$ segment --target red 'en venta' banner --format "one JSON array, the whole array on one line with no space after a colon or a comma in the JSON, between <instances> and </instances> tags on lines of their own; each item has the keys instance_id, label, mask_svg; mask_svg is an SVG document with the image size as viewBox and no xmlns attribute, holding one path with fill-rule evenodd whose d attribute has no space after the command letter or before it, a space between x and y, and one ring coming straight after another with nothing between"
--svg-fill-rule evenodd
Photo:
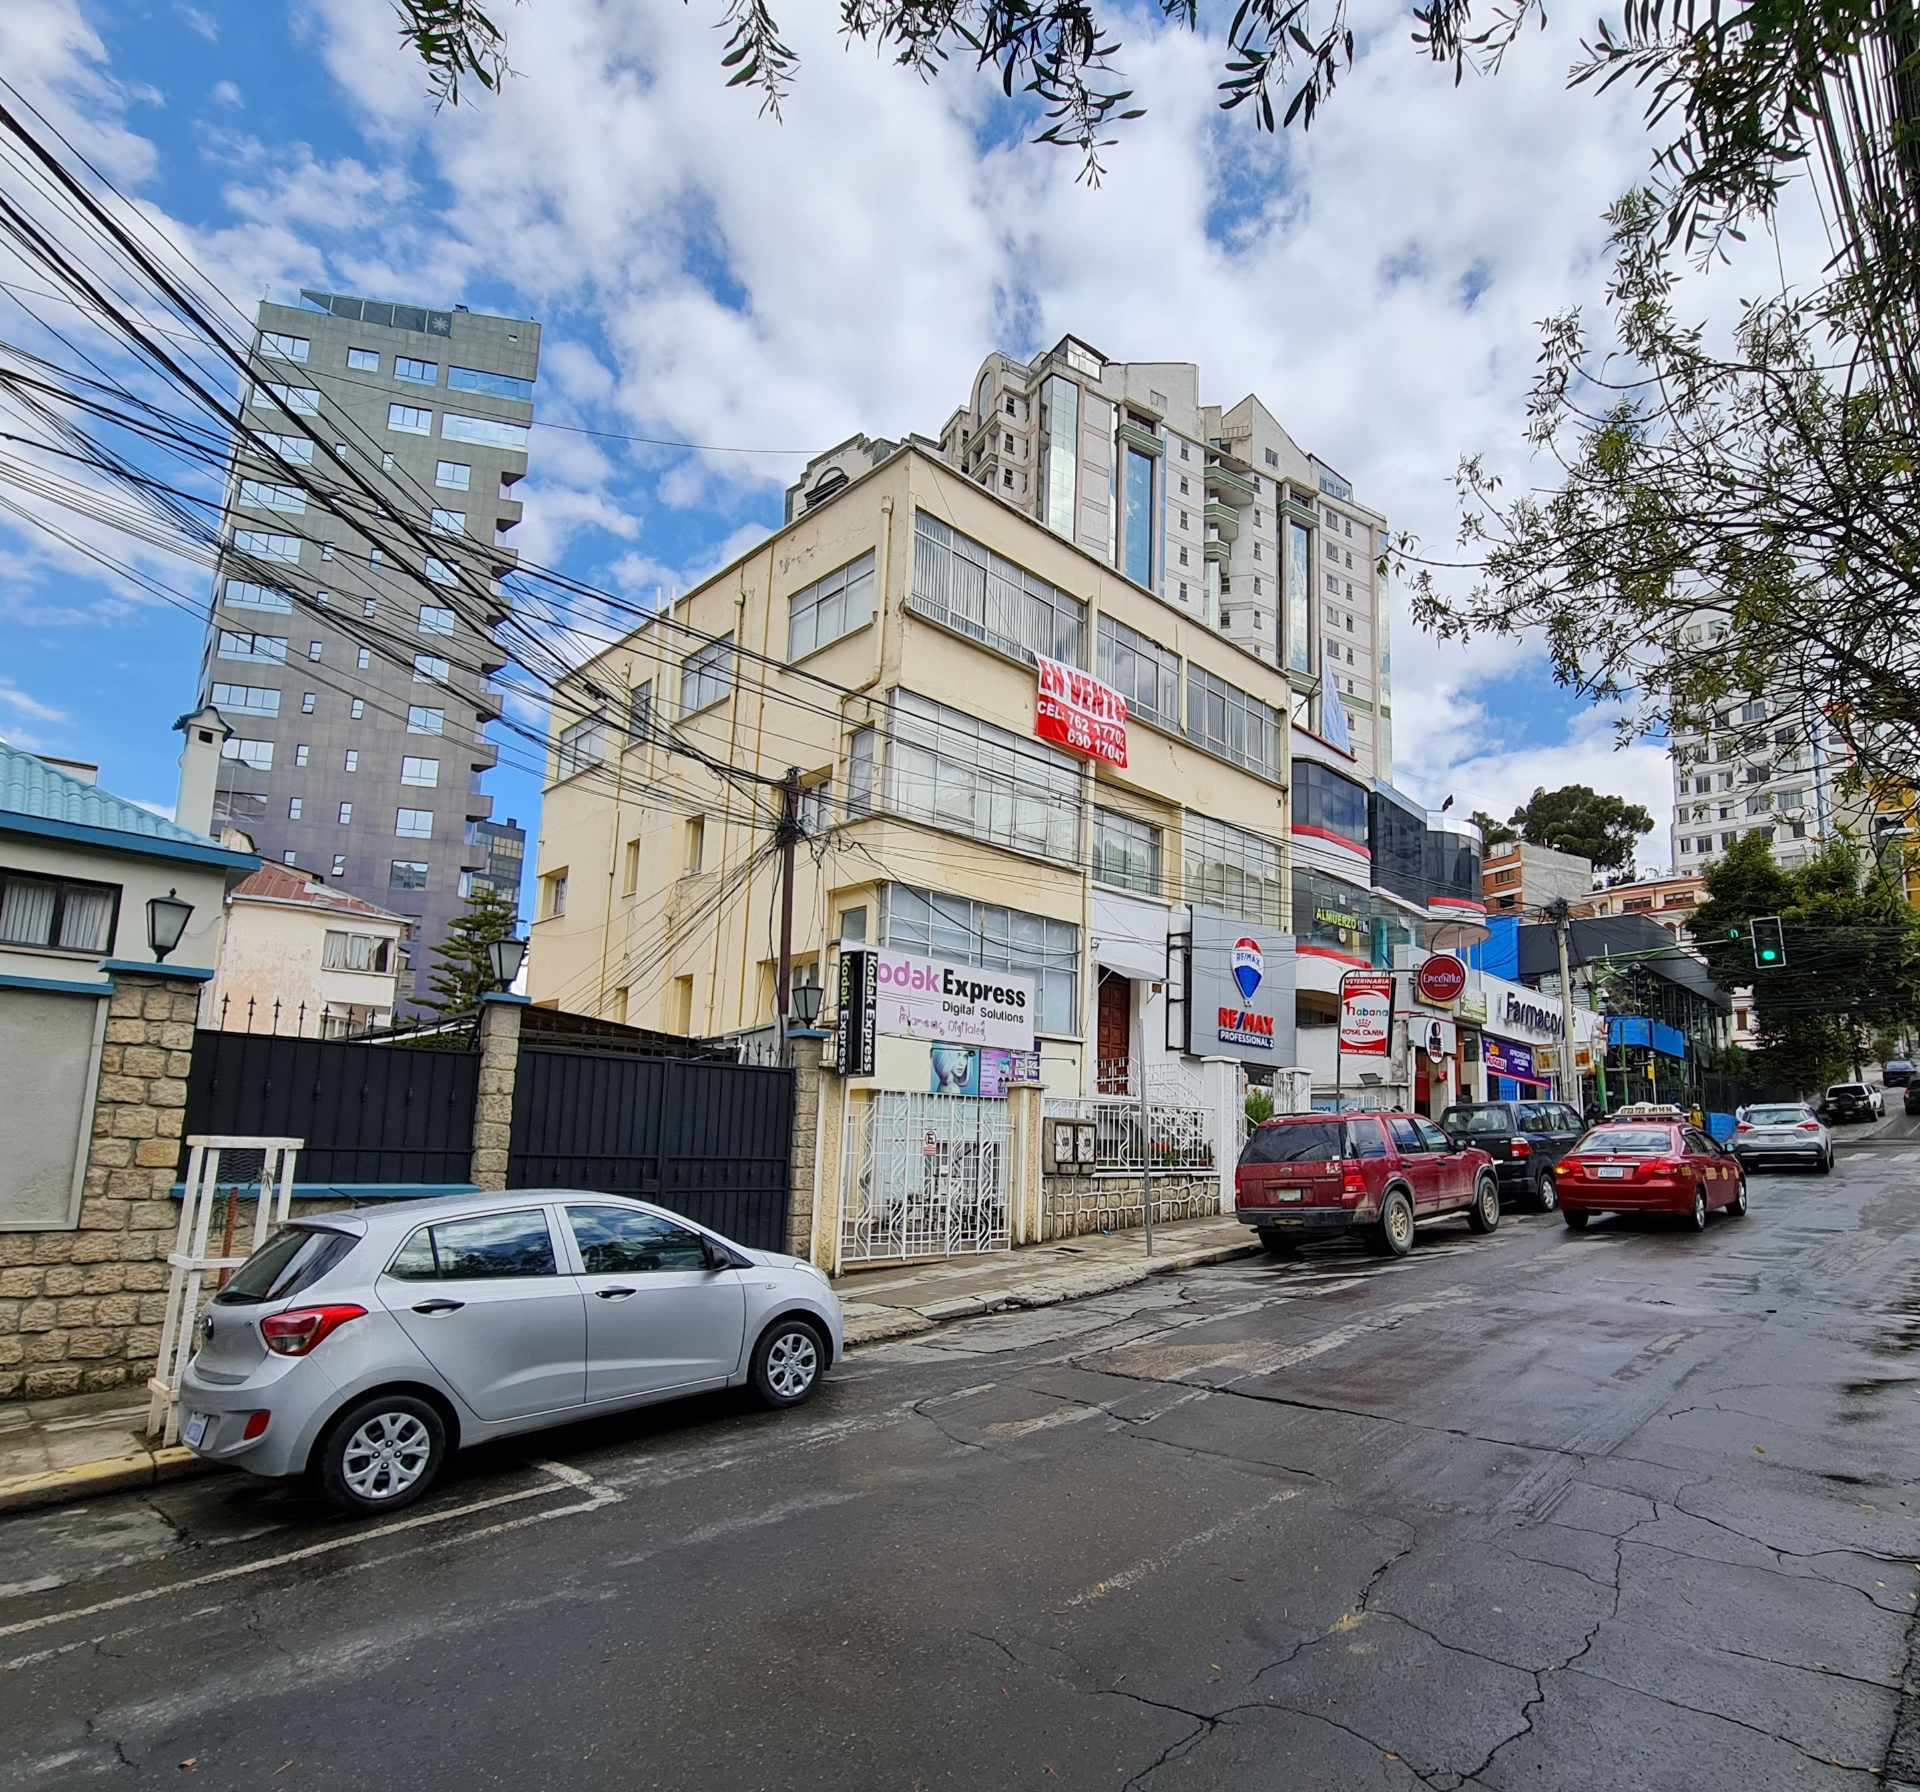
<instances>
[{"instance_id":1,"label":"red 'en venta' banner","mask_svg":"<svg viewBox=\"0 0 1920 1792\"><path fill-rule=\"evenodd\" d=\"M1036 655L1037 678L1035 736L1123 769L1127 766L1125 701L1116 690L1088 674L1050 658Z\"/></svg>"}]
</instances>

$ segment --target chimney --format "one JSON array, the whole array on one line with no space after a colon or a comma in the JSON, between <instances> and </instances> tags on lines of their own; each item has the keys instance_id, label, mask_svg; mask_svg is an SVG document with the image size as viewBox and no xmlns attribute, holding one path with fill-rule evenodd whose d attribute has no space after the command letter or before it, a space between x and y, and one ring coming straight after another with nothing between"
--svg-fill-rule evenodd
<instances>
[{"instance_id":1,"label":"chimney","mask_svg":"<svg viewBox=\"0 0 1920 1792\"><path fill-rule=\"evenodd\" d=\"M210 703L179 719L174 725L186 738L178 763L180 771L174 818L177 824L201 835L211 835L215 796L222 749L234 730Z\"/></svg>"}]
</instances>

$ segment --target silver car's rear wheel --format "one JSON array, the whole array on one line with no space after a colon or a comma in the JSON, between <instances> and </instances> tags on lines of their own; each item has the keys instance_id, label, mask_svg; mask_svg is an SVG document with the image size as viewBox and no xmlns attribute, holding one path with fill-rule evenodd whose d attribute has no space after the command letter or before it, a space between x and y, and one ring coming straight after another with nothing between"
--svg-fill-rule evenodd
<instances>
[{"instance_id":1,"label":"silver car's rear wheel","mask_svg":"<svg viewBox=\"0 0 1920 1792\"><path fill-rule=\"evenodd\" d=\"M412 1394L390 1393L371 1396L340 1415L325 1438L316 1467L321 1488L335 1504L356 1514L387 1513L412 1503L424 1493L436 1477L448 1451L446 1426L434 1406Z\"/></svg>"},{"instance_id":2,"label":"silver car's rear wheel","mask_svg":"<svg viewBox=\"0 0 1920 1792\"><path fill-rule=\"evenodd\" d=\"M808 1322L796 1319L777 1322L764 1333L755 1348L751 1376L756 1391L766 1404L778 1407L796 1405L813 1395L825 1365L825 1347L819 1332Z\"/></svg>"}]
</instances>

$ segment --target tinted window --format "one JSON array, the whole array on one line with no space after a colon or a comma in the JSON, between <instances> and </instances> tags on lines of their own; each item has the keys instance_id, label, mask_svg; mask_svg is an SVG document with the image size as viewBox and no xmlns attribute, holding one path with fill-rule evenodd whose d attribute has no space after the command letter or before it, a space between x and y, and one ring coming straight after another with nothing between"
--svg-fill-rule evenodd
<instances>
[{"instance_id":1,"label":"tinted window","mask_svg":"<svg viewBox=\"0 0 1920 1792\"><path fill-rule=\"evenodd\" d=\"M1517 1109L1519 1129L1524 1133L1547 1133L1556 1129L1558 1122L1555 1111L1545 1103L1520 1103Z\"/></svg>"},{"instance_id":2,"label":"tinted window","mask_svg":"<svg viewBox=\"0 0 1920 1792\"><path fill-rule=\"evenodd\" d=\"M1579 1112L1570 1106L1556 1105L1552 1111L1556 1117L1557 1122L1555 1130L1576 1135L1583 1129L1584 1121Z\"/></svg>"},{"instance_id":3,"label":"tinted window","mask_svg":"<svg viewBox=\"0 0 1920 1792\"><path fill-rule=\"evenodd\" d=\"M1696 1129L1687 1128L1682 1135L1687 1150L1692 1153L1704 1155L1714 1155L1717 1149L1711 1138Z\"/></svg>"},{"instance_id":4,"label":"tinted window","mask_svg":"<svg viewBox=\"0 0 1920 1792\"><path fill-rule=\"evenodd\" d=\"M1387 1155L1386 1140L1379 1121L1371 1119L1354 1119L1346 1122L1346 1146L1348 1155L1357 1158L1381 1158Z\"/></svg>"},{"instance_id":5,"label":"tinted window","mask_svg":"<svg viewBox=\"0 0 1920 1792\"><path fill-rule=\"evenodd\" d=\"M1798 1105L1756 1107L1748 1110L1746 1116L1749 1123L1757 1126L1796 1125L1808 1117L1805 1109Z\"/></svg>"},{"instance_id":6,"label":"tinted window","mask_svg":"<svg viewBox=\"0 0 1920 1792\"><path fill-rule=\"evenodd\" d=\"M1387 1121L1389 1131L1396 1146L1403 1152L1420 1153L1426 1150L1425 1143L1410 1119L1394 1117Z\"/></svg>"},{"instance_id":7,"label":"tinted window","mask_svg":"<svg viewBox=\"0 0 1920 1792\"><path fill-rule=\"evenodd\" d=\"M328 1229L290 1227L280 1230L244 1263L215 1297L217 1304L255 1304L290 1297L319 1279L346 1256L358 1240L353 1236Z\"/></svg>"},{"instance_id":8,"label":"tinted window","mask_svg":"<svg viewBox=\"0 0 1920 1792\"><path fill-rule=\"evenodd\" d=\"M390 1264L388 1273L403 1279L472 1279L552 1275L558 1272L544 1213L534 1211L487 1215L441 1222L413 1234Z\"/></svg>"},{"instance_id":9,"label":"tinted window","mask_svg":"<svg viewBox=\"0 0 1920 1792\"><path fill-rule=\"evenodd\" d=\"M708 1266L705 1248L698 1234L651 1215L615 1208L568 1207L567 1213L587 1274L637 1274L681 1270L705 1270Z\"/></svg>"},{"instance_id":10,"label":"tinted window","mask_svg":"<svg viewBox=\"0 0 1920 1792\"><path fill-rule=\"evenodd\" d=\"M1672 1135L1666 1127L1626 1126L1602 1126L1589 1133L1581 1143L1582 1152L1628 1154L1653 1156L1672 1148Z\"/></svg>"},{"instance_id":11,"label":"tinted window","mask_svg":"<svg viewBox=\"0 0 1920 1792\"><path fill-rule=\"evenodd\" d=\"M1451 1142L1442 1129L1431 1121L1423 1117L1416 1117L1415 1123L1426 1146L1430 1151L1447 1152L1453 1148Z\"/></svg>"},{"instance_id":12,"label":"tinted window","mask_svg":"<svg viewBox=\"0 0 1920 1792\"><path fill-rule=\"evenodd\" d=\"M1465 1135L1490 1136L1503 1136L1512 1132L1514 1123L1509 1110L1504 1104L1452 1107L1444 1111L1441 1124L1449 1132Z\"/></svg>"},{"instance_id":13,"label":"tinted window","mask_svg":"<svg viewBox=\"0 0 1920 1792\"><path fill-rule=\"evenodd\" d=\"M1261 1126L1251 1134L1239 1160L1241 1164L1291 1163L1334 1160L1341 1155L1342 1123L1331 1120Z\"/></svg>"},{"instance_id":14,"label":"tinted window","mask_svg":"<svg viewBox=\"0 0 1920 1792\"><path fill-rule=\"evenodd\" d=\"M1866 1085L1858 1083L1845 1083L1831 1086L1828 1092L1829 1096L1865 1096L1868 1092Z\"/></svg>"}]
</instances>

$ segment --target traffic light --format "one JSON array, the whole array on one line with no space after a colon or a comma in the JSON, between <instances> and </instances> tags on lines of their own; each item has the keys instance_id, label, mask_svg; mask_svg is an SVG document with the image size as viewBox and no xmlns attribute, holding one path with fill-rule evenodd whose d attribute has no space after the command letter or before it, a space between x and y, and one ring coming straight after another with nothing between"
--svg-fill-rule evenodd
<instances>
[{"instance_id":1,"label":"traffic light","mask_svg":"<svg viewBox=\"0 0 1920 1792\"><path fill-rule=\"evenodd\" d=\"M1726 930L1726 937L1728 942L1738 944L1746 935L1746 929L1740 924L1736 923L1728 926Z\"/></svg>"},{"instance_id":2,"label":"traffic light","mask_svg":"<svg viewBox=\"0 0 1920 1792\"><path fill-rule=\"evenodd\" d=\"M1760 917L1750 922L1755 968L1778 968L1787 963L1782 922L1779 917Z\"/></svg>"}]
</instances>

